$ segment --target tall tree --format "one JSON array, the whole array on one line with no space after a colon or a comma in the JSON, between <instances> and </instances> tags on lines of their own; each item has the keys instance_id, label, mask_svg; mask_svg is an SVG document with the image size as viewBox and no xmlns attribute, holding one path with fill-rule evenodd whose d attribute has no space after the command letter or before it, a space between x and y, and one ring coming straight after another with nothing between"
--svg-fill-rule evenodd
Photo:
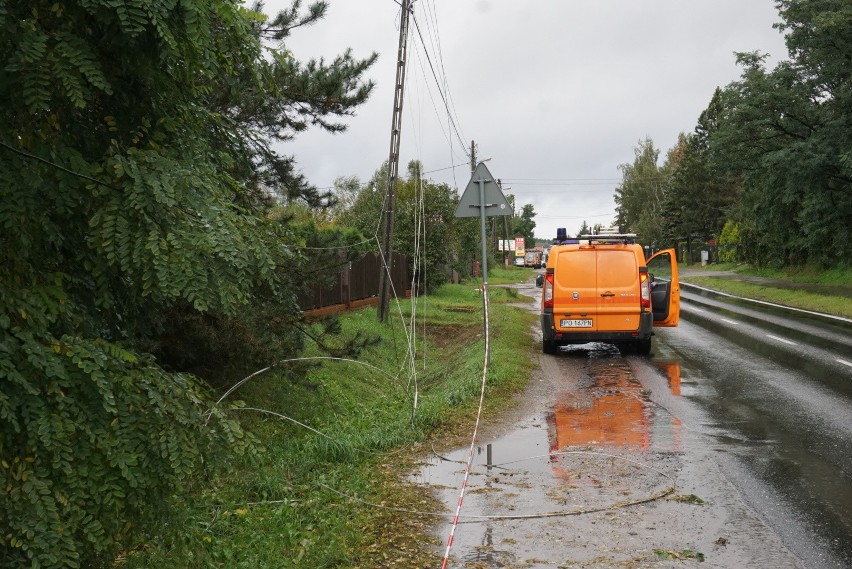
<instances>
[{"instance_id":1,"label":"tall tree","mask_svg":"<svg viewBox=\"0 0 852 569\"><path fill-rule=\"evenodd\" d=\"M666 180L665 197L663 207L664 231L671 242L697 239L702 242L719 235L724 224L737 197L726 177L714 169L709 160L706 144L702 143L703 137L697 132L689 135L680 134L677 145L667 155L666 166L670 172ZM699 126L705 117L704 113L699 122Z\"/></svg>"},{"instance_id":2,"label":"tall tree","mask_svg":"<svg viewBox=\"0 0 852 569\"><path fill-rule=\"evenodd\" d=\"M764 55L757 53L738 54L738 61L744 68L741 80L729 85L723 93L723 110L716 130L710 135L710 149L716 164L731 175L742 177L743 191L739 215L741 234L749 260L760 263L793 264L812 262L827 265L839 262L852 263L852 151L852 6L839 0L777 1L783 21L779 26L785 33L790 58L767 72Z\"/></svg>"},{"instance_id":3,"label":"tall tree","mask_svg":"<svg viewBox=\"0 0 852 569\"><path fill-rule=\"evenodd\" d=\"M423 291L434 289L449 281L449 270L452 265L452 258L450 254L455 249L454 230L457 220L454 216L459 197L455 191L446 184L435 184L422 177L423 165L418 161L411 161L408 165L408 178L397 186L397 215L394 250L406 253L409 259L409 273L412 277L418 290Z\"/></svg>"},{"instance_id":4,"label":"tall tree","mask_svg":"<svg viewBox=\"0 0 852 569\"><path fill-rule=\"evenodd\" d=\"M174 357L169 368L144 353L176 330L175 322L226 322L265 302L276 303L284 317L296 317L295 287L287 268L302 261L298 238L285 223L273 222L264 215L277 196L317 205L322 196L295 171L293 159L278 156L272 145L312 125L335 131L343 127L335 121L368 97L372 84L361 79L374 57L356 61L348 52L331 62L299 62L279 44L293 28L314 22L324 14L325 3L315 3L303 14L296 4L272 21L232 0L92 1L73 3L0 1L0 260L4 268L0 279L0 453L11 466L0 471L6 490L0 494L0 563L4 566L96 566L143 521L160 514L167 498L190 480L213 449L239 441L239 431L209 399L204 387ZM301 340L291 331L279 345L297 350Z\"/></svg>"},{"instance_id":5,"label":"tall tree","mask_svg":"<svg viewBox=\"0 0 852 569\"><path fill-rule=\"evenodd\" d=\"M665 171L658 166L659 153L650 137L640 141L634 151L634 160L632 164L623 164L618 167L622 173L622 182L616 190L615 199L618 225L626 231L637 233L644 243L650 246L660 246L664 240L663 220L666 176Z\"/></svg>"},{"instance_id":6,"label":"tall tree","mask_svg":"<svg viewBox=\"0 0 852 569\"><path fill-rule=\"evenodd\" d=\"M532 204L524 204L521 209L521 213L513 219L512 226L513 236L524 236L525 244L525 248L533 248L535 245L535 240L534 231L536 224L534 220L536 214Z\"/></svg>"},{"instance_id":7,"label":"tall tree","mask_svg":"<svg viewBox=\"0 0 852 569\"><path fill-rule=\"evenodd\" d=\"M449 269L454 269L465 275L469 274L473 253L478 251L478 229L473 239L469 228L478 226L478 220L454 218L454 213L459 200L457 192L446 184L435 184L422 177L423 166L418 160L408 163L407 178L397 181L396 220L394 236L394 251L406 254L409 260L409 272L416 280L415 286L421 289L431 290L449 281ZM376 171L368 184L362 188L352 207L340 216L339 223L357 229L370 238L375 239L384 200L388 169L386 163Z\"/></svg>"}]
</instances>

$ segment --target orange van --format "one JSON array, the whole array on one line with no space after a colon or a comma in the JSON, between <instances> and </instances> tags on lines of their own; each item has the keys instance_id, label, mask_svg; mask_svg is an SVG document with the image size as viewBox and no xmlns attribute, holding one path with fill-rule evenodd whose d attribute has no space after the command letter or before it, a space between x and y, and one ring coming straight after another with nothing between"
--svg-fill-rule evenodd
<instances>
[{"instance_id":1,"label":"orange van","mask_svg":"<svg viewBox=\"0 0 852 569\"><path fill-rule=\"evenodd\" d=\"M581 235L574 243L554 244L551 248L542 285L541 309L542 351L547 354L555 354L559 346L592 342L606 342L615 344L623 351L632 351L645 355L650 353L653 327L677 327L679 318L679 284L675 249L665 249L646 259L643 248L636 243L634 234Z\"/></svg>"}]
</instances>

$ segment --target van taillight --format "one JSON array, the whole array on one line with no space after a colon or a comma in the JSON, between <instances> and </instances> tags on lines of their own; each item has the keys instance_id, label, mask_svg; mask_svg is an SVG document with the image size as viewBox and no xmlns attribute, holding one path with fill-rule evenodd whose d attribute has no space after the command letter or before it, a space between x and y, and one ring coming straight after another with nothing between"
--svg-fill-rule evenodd
<instances>
[{"instance_id":1,"label":"van taillight","mask_svg":"<svg viewBox=\"0 0 852 569\"><path fill-rule=\"evenodd\" d=\"M641 308L651 308L651 303L650 286L649 279L646 267L642 267L639 272L640 284L640 304Z\"/></svg>"},{"instance_id":2,"label":"van taillight","mask_svg":"<svg viewBox=\"0 0 852 569\"><path fill-rule=\"evenodd\" d=\"M543 308L553 308L553 293L554 277L553 273L546 273L545 278L543 289Z\"/></svg>"}]
</instances>

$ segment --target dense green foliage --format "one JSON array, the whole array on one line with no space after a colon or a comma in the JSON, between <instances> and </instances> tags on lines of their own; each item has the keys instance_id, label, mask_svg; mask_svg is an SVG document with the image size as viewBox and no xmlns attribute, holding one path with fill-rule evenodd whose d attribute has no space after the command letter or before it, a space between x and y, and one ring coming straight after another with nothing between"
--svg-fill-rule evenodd
<instances>
[{"instance_id":1,"label":"dense green foliage","mask_svg":"<svg viewBox=\"0 0 852 569\"><path fill-rule=\"evenodd\" d=\"M521 211L516 216L512 218L510 233L511 237L524 237L525 243L525 249L530 249L535 247L535 238L534 231L536 224L534 220L535 216L534 206L531 204L525 204L521 207Z\"/></svg>"},{"instance_id":2,"label":"dense green foliage","mask_svg":"<svg viewBox=\"0 0 852 569\"><path fill-rule=\"evenodd\" d=\"M739 257L737 249L740 243L740 233L739 226L731 220L727 220L718 239L719 251L718 256L718 260L723 263L733 263L738 261Z\"/></svg>"},{"instance_id":3,"label":"dense green foliage","mask_svg":"<svg viewBox=\"0 0 852 569\"><path fill-rule=\"evenodd\" d=\"M422 176L422 164L413 160L408 167L408 176L396 182L396 206L393 251L406 254L410 262L409 271L415 282L415 289L430 291L450 281L450 273L453 269L463 277L471 274L474 260L479 258L479 220L471 218L456 218L454 213L460 199L456 190L445 184L433 183ZM342 181L344 200L352 206L339 212L334 221L341 226L355 228L374 241L381 230L380 222L385 205L388 170L385 163L362 188L355 180Z\"/></svg>"},{"instance_id":4,"label":"dense green foliage","mask_svg":"<svg viewBox=\"0 0 852 569\"><path fill-rule=\"evenodd\" d=\"M632 164L624 164L619 167L622 172L623 182L616 192L615 200L617 208L619 226L624 230L628 230L639 234L647 245L658 246L663 242L662 230L663 216L664 185L665 179L657 164L659 153L650 139L646 138L635 148L635 157Z\"/></svg>"},{"instance_id":5,"label":"dense green foliage","mask_svg":"<svg viewBox=\"0 0 852 569\"><path fill-rule=\"evenodd\" d=\"M738 259L760 265L799 265L811 263L826 266L852 263L852 67L852 5L841 0L777 0L790 58L768 71L765 66L766 56L759 53L739 53L736 60L744 68L741 79L716 92L692 135L682 136L661 167L647 150L648 140L637 149L637 162L622 167L624 179L617 196L620 223L655 241L671 243L688 239L705 240L719 236L728 219L739 227ZM646 186L658 182L653 193Z\"/></svg>"},{"instance_id":6,"label":"dense green foliage","mask_svg":"<svg viewBox=\"0 0 852 569\"><path fill-rule=\"evenodd\" d=\"M358 62L347 53L332 62L297 62L280 44L291 29L322 17L325 3L315 3L304 15L295 7L270 20L233 0L89 1L74 3L0 1L0 262L0 480L0 565L66 567L107 565L116 547L130 539L144 521L167 514L166 498L190 484L214 463L211 453L242 446L240 430L212 402L206 387L187 371L220 381L225 373L297 352L304 342L294 298L304 277L292 269L308 262L300 249L310 239L267 213L276 200L297 200L316 207L324 198L297 173L292 159L279 156L271 146L310 126L340 131L333 118L346 115L369 95L372 85L360 79L375 57Z\"/></svg>"}]
</instances>

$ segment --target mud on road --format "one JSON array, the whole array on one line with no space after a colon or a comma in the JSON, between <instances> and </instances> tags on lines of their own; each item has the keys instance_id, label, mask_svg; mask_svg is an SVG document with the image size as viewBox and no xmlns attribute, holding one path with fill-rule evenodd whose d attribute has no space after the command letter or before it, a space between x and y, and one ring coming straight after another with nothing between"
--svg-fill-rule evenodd
<instances>
[{"instance_id":1,"label":"mud on road","mask_svg":"<svg viewBox=\"0 0 852 569\"><path fill-rule=\"evenodd\" d=\"M702 567L739 568L784 568L803 567L766 525L743 503L734 487L724 478L713 460L713 438L678 418L679 373L676 365L650 358L622 357L616 349L602 344L590 344L552 356L534 355L540 365L528 388L517 396L517 405L500 416L483 417L460 518L451 551L450 566L479 569L502 568L600 568L681 567L702 563ZM451 513L456 509L469 449L440 449L424 459L424 466L414 479L432 491ZM518 291L532 299L523 307L537 312L538 290L531 283L520 286ZM444 544L435 554L440 560L452 526L449 520L435 526L436 537Z\"/></svg>"}]
</instances>

